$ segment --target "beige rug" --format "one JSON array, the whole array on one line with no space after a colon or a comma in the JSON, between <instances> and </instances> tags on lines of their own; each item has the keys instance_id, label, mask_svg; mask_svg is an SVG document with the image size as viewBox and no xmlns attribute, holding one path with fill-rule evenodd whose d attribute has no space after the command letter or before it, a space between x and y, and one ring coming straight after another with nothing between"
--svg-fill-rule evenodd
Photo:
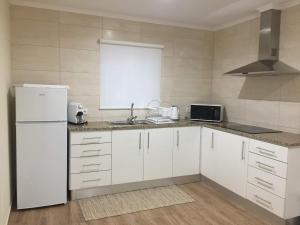
<instances>
[{"instance_id":1,"label":"beige rug","mask_svg":"<svg viewBox=\"0 0 300 225\"><path fill-rule=\"evenodd\" d=\"M178 187L174 185L169 186L145 189L136 191L132 191L123 193L101 196L85 199L79 200L80 207L86 221L98 219L130 213L157 208L179 204L193 202L194 200L186 193Z\"/></svg>"}]
</instances>

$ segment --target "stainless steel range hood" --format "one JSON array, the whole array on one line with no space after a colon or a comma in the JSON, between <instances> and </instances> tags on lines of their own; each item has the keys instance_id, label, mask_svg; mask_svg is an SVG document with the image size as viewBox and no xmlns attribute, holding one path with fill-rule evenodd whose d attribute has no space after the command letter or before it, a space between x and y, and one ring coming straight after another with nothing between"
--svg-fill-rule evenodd
<instances>
[{"instance_id":1,"label":"stainless steel range hood","mask_svg":"<svg viewBox=\"0 0 300 225\"><path fill-rule=\"evenodd\" d=\"M279 10L271 9L261 13L260 26L259 46L259 50L258 61L254 62L242 67L232 70L224 74L234 75L249 76L262 75L260 76L267 75L294 74L300 74L300 71L280 61L279 60L279 49L280 29L280 25L281 11Z\"/></svg>"}]
</instances>

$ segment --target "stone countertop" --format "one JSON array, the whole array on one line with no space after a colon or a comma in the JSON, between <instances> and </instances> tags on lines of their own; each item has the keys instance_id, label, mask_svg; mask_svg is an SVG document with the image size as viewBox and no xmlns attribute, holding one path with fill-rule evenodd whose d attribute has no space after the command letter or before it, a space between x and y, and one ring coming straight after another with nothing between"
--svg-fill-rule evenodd
<instances>
[{"instance_id":1,"label":"stone countertop","mask_svg":"<svg viewBox=\"0 0 300 225\"><path fill-rule=\"evenodd\" d=\"M75 125L69 124L67 129L71 132L97 131L114 130L144 129L160 128L175 127L200 126L201 126L218 130L246 137L253 139L262 141L290 148L295 147L300 147L300 135L286 132L272 133L255 134L251 134L243 132L230 129L223 127L224 123L217 123L199 122L186 120L182 120L172 124L162 124L158 125L154 124L147 124L125 125L113 125L109 122L105 121L100 121L90 122L84 125Z\"/></svg>"},{"instance_id":2,"label":"stone countertop","mask_svg":"<svg viewBox=\"0 0 300 225\"><path fill-rule=\"evenodd\" d=\"M105 121L101 121L89 122L86 124L82 125L78 125L68 124L68 130L72 132L91 131L112 130L119 130L140 129L145 129L160 128L177 127L198 126L202 126L200 125L204 123L195 122L187 120L182 120L177 122L168 124L158 124L160 125L149 123L145 124L125 125L114 125L109 122Z\"/></svg>"}]
</instances>

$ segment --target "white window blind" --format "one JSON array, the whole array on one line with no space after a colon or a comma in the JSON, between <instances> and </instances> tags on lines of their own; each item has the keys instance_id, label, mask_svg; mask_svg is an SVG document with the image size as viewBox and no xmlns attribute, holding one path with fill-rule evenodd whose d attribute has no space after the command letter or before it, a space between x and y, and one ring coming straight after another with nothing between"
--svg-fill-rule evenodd
<instances>
[{"instance_id":1,"label":"white window blind","mask_svg":"<svg viewBox=\"0 0 300 225\"><path fill-rule=\"evenodd\" d=\"M136 108L145 108L150 101L155 100L160 100L160 87L161 65L162 46L137 43L124 42L106 41L102 40L100 46L100 66L101 70L100 79L100 109L116 109L129 108L131 103L134 102Z\"/></svg>"}]
</instances>

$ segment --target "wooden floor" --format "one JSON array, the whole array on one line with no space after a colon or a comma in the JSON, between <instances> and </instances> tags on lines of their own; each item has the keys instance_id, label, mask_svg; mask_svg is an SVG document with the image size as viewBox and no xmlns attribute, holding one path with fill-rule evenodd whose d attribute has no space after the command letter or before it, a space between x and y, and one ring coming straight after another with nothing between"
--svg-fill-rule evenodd
<instances>
[{"instance_id":1,"label":"wooden floor","mask_svg":"<svg viewBox=\"0 0 300 225\"><path fill-rule=\"evenodd\" d=\"M196 200L195 202L167 207L119 216L96 220L86 222L83 217L79 206L76 201L72 201L65 205L56 206L30 210L12 211L9 220L9 225L94 225L228 225L264 225L269 224L265 221L264 221L252 212L248 211L236 203L229 201L222 197L218 191L208 184L204 182L198 182L178 186L189 194Z\"/></svg>"}]
</instances>

